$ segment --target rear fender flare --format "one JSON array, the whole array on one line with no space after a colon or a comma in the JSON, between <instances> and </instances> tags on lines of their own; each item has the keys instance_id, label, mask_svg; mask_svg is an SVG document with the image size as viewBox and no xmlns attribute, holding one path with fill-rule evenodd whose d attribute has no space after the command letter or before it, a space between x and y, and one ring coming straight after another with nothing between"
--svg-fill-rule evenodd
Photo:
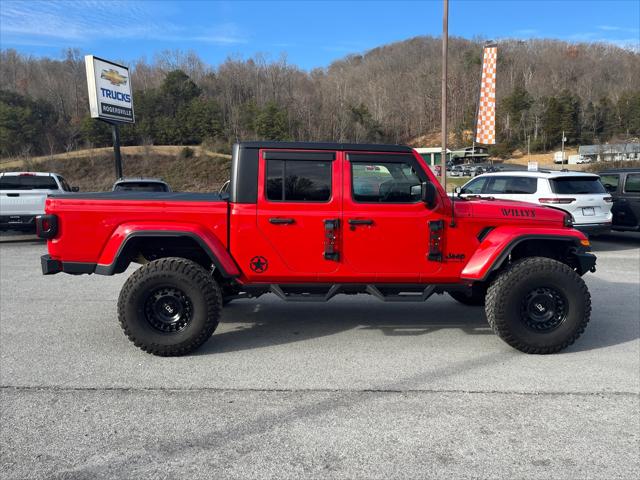
<instances>
[{"instance_id":1,"label":"rear fender flare","mask_svg":"<svg viewBox=\"0 0 640 480\"><path fill-rule=\"evenodd\" d=\"M204 230L198 226L191 226L191 228L178 228L174 226L170 229L149 229L127 226L119 226L107 242L95 270L95 274L112 275L121 271L128 265L130 259L122 258L128 243L137 238L172 238L185 237L194 240L208 256L215 267L224 278L233 278L240 275L240 271L229 253L217 237L212 233Z\"/></svg>"}]
</instances>

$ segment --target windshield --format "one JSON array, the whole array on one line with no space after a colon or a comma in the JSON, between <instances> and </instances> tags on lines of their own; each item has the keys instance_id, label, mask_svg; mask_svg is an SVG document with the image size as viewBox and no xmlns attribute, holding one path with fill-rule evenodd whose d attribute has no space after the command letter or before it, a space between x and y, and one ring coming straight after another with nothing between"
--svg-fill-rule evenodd
<instances>
[{"instance_id":1,"label":"windshield","mask_svg":"<svg viewBox=\"0 0 640 480\"><path fill-rule=\"evenodd\" d=\"M53 177L47 176L23 175L7 175L0 177L0 190L58 190L58 186Z\"/></svg>"},{"instance_id":2,"label":"windshield","mask_svg":"<svg viewBox=\"0 0 640 480\"><path fill-rule=\"evenodd\" d=\"M595 177L566 177L550 179L551 188L554 193L559 194L569 194L573 195L578 194L585 194L606 193L606 189L601 183L599 178L594 176Z\"/></svg>"},{"instance_id":3,"label":"windshield","mask_svg":"<svg viewBox=\"0 0 640 480\"><path fill-rule=\"evenodd\" d=\"M127 182L125 183L119 183L114 187L114 191L134 191L157 192L164 192L168 191L167 187L164 183L146 182Z\"/></svg>"}]
</instances>

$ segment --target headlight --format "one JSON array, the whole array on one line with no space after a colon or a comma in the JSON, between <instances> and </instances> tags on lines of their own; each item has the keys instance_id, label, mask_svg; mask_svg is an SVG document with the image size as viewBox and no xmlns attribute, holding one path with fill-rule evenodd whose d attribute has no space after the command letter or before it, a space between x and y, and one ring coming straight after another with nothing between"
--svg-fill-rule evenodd
<instances>
[{"instance_id":1,"label":"headlight","mask_svg":"<svg viewBox=\"0 0 640 480\"><path fill-rule=\"evenodd\" d=\"M564 226L570 228L572 228L575 220L571 213L565 212L564 222Z\"/></svg>"}]
</instances>

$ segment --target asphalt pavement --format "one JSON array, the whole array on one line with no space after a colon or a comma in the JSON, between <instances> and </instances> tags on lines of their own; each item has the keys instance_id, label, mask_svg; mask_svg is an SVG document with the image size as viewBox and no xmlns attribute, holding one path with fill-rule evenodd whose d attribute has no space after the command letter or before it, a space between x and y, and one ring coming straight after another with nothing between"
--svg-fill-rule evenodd
<instances>
[{"instance_id":1,"label":"asphalt pavement","mask_svg":"<svg viewBox=\"0 0 640 480\"><path fill-rule=\"evenodd\" d=\"M584 335L564 353L547 356L529 356L511 349L490 332L482 308L464 307L445 295L433 297L424 304L387 304L366 296L337 297L324 304L287 304L269 294L257 300L238 300L224 310L222 322L212 339L194 355L178 358L156 358L135 348L124 336L115 317L118 291L131 271L115 276L41 276L39 259L46 245L29 237L3 237L0 248L0 478L501 478L637 478L640 468L640 234L613 234L593 241L599 270L585 277L593 300L592 319Z\"/></svg>"}]
</instances>

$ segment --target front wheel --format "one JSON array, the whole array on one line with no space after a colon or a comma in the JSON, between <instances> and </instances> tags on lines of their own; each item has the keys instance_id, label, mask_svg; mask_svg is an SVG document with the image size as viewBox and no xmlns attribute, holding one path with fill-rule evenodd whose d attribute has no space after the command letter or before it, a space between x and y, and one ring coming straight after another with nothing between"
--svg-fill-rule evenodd
<instances>
[{"instance_id":1,"label":"front wheel","mask_svg":"<svg viewBox=\"0 0 640 480\"><path fill-rule=\"evenodd\" d=\"M560 351L572 344L583 333L590 318L591 308L590 294L582 278L572 269L566 265L553 259L541 257L532 257L515 262L496 278L487 291L486 302L486 316L491 327L500 338L513 347L526 353L537 354L548 354Z\"/></svg>"},{"instance_id":2,"label":"front wheel","mask_svg":"<svg viewBox=\"0 0 640 480\"><path fill-rule=\"evenodd\" d=\"M222 300L220 288L208 272L195 262L182 258L169 257L150 262L133 273L125 283L121 291L118 302L119 321L126 335L136 346L149 353L161 356L175 356L187 354L197 349L210 338L217 326L220 315Z\"/></svg>"}]
</instances>

